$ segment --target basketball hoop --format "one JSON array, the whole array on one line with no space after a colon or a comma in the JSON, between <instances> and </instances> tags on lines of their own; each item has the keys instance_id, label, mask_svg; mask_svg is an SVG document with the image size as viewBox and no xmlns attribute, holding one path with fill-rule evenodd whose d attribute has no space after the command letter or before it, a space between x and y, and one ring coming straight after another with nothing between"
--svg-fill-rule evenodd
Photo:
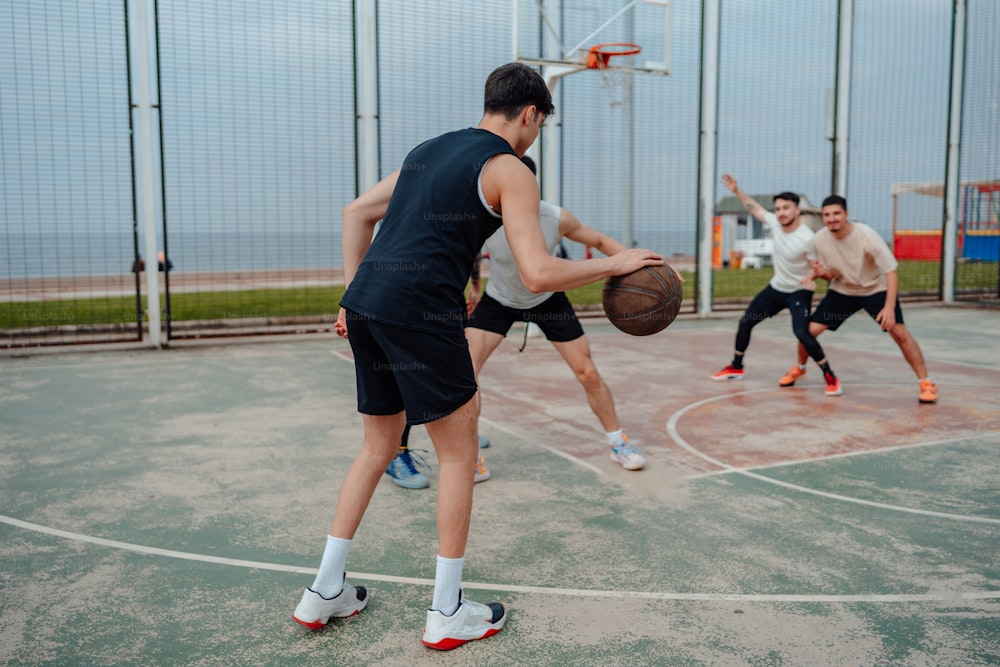
<instances>
[{"instance_id":1,"label":"basketball hoop","mask_svg":"<svg viewBox=\"0 0 1000 667\"><path fill-rule=\"evenodd\" d=\"M622 57L635 55L641 52L641 48L639 44L620 42L622 43L606 43L593 46L589 50L585 66L589 69L601 70L602 86L606 89L610 106L613 108L624 104L630 101L631 93L631 80L630 73L612 67L610 63L613 57Z\"/></svg>"},{"instance_id":2,"label":"basketball hoop","mask_svg":"<svg viewBox=\"0 0 1000 667\"><path fill-rule=\"evenodd\" d=\"M608 69L610 66L610 61L612 57L636 55L641 52L641 48L639 44L621 42L623 43L608 43L595 45L589 49L586 65L588 69Z\"/></svg>"}]
</instances>

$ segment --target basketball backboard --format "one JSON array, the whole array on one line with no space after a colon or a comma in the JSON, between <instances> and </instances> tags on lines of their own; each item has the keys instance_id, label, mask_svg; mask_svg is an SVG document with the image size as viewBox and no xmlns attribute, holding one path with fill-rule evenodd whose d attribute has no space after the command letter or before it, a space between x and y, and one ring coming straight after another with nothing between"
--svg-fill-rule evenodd
<instances>
[{"instance_id":1,"label":"basketball backboard","mask_svg":"<svg viewBox=\"0 0 1000 667\"><path fill-rule=\"evenodd\" d=\"M669 75L670 66L671 0L514 0L514 60L543 67L555 67L569 72L587 68L591 49L599 45L614 45L603 51L630 53L605 59L601 69L660 75ZM642 47L639 53L631 54L632 48L621 48L622 44Z\"/></svg>"}]
</instances>

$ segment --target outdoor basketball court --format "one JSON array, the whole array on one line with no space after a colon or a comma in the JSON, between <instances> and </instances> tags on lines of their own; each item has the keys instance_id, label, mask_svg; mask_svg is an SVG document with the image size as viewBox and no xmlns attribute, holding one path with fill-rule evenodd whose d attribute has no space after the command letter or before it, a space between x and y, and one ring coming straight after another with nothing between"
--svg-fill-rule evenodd
<instances>
[{"instance_id":1,"label":"outdoor basketball court","mask_svg":"<svg viewBox=\"0 0 1000 667\"><path fill-rule=\"evenodd\" d=\"M776 381L791 363L794 348L786 316L756 327L743 382L715 383L708 377L729 360L736 321L683 319L649 339L625 336L600 319L585 320L596 361L612 389L627 432L650 458L646 471L626 473L608 460L603 436L572 375L549 343L512 334L483 369L484 433L494 442L486 457L494 478L478 486L464 584L472 599L503 601L509 608L508 626L497 637L441 654L419 643L434 572L436 460L430 490L407 491L382 480L348 562L351 581L368 587L372 602L360 615L313 634L291 621L291 612L316 568L342 476L360 441L350 349L341 339L312 337L190 346L161 351L126 350L0 358L0 661L11 664L654 665L1000 665L1000 367L996 311L910 305L904 312L940 389L939 405L918 405L916 380L889 337L860 315L821 339L846 388L843 397L827 398L814 365L795 388L779 389ZM413 447L430 446L424 429L414 429Z\"/></svg>"}]
</instances>

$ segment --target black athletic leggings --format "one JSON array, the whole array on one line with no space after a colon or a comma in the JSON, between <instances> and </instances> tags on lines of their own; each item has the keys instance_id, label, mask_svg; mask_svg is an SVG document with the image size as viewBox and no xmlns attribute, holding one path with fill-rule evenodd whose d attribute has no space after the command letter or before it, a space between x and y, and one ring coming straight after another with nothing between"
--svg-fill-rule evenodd
<instances>
[{"instance_id":1,"label":"black athletic leggings","mask_svg":"<svg viewBox=\"0 0 1000 667\"><path fill-rule=\"evenodd\" d=\"M786 308L790 311L793 331L796 337L803 345L811 358L817 362L823 360L825 355L819 343L809 332L809 319L813 292L805 289L790 293L781 292L768 285L755 297L740 319L735 348L741 354L748 348L753 327L762 321L771 317Z\"/></svg>"}]
</instances>

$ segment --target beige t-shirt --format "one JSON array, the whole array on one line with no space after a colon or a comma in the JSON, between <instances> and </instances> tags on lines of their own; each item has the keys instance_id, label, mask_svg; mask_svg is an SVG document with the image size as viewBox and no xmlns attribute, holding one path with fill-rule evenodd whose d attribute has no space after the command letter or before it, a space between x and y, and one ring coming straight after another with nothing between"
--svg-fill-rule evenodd
<instances>
[{"instance_id":1,"label":"beige t-shirt","mask_svg":"<svg viewBox=\"0 0 1000 667\"><path fill-rule=\"evenodd\" d=\"M854 222L848 235L843 240L838 240L825 228L816 233L814 240L816 253L820 262L829 267L836 269L842 275L830 282L829 288L845 295L858 296L868 296L887 290L885 274L897 269L898 264L887 244L872 228L863 223Z\"/></svg>"}]
</instances>

